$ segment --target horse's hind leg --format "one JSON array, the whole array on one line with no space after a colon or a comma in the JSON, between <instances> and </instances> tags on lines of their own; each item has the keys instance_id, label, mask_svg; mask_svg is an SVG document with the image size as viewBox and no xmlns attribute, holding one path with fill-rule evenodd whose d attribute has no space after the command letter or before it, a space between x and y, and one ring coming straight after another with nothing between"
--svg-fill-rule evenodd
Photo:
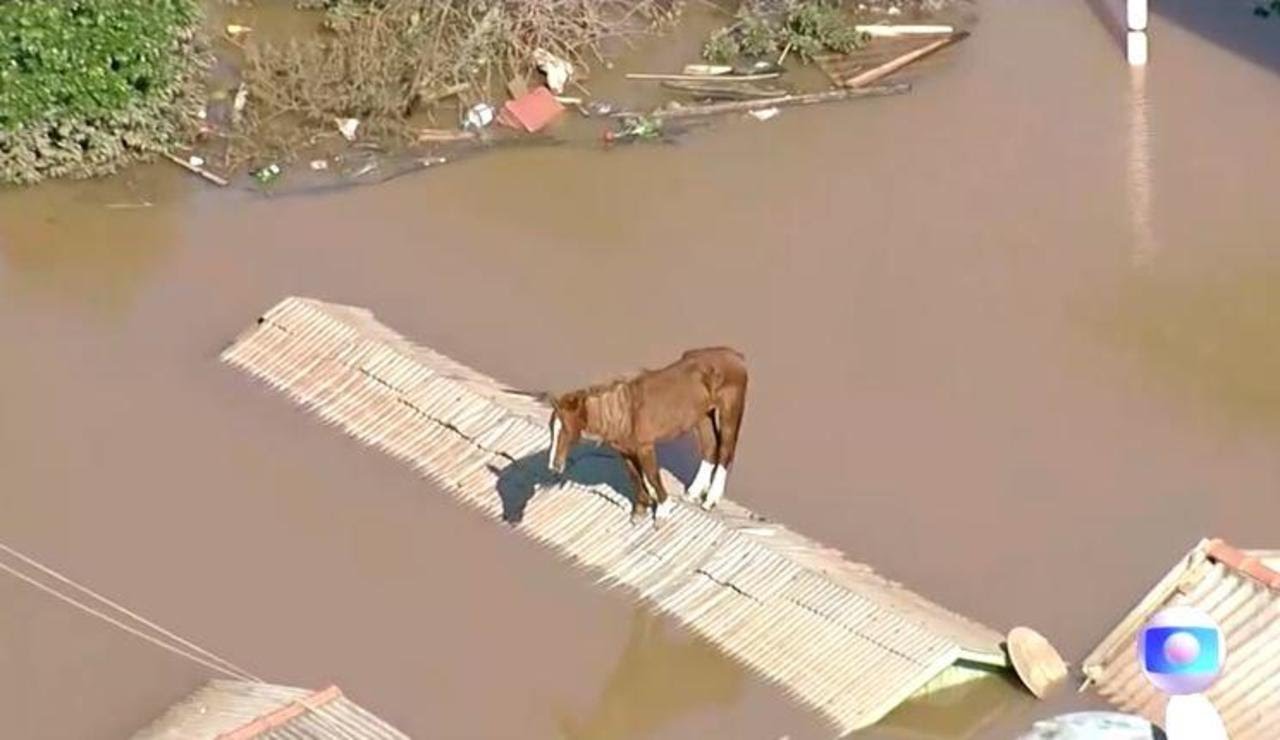
<instances>
[{"instance_id":1,"label":"horse's hind leg","mask_svg":"<svg viewBox=\"0 0 1280 740\"><path fill-rule=\"evenodd\" d=\"M741 385L726 385L717 401L717 410L719 421L720 441L719 456L709 490L703 502L703 508L709 510L715 506L724 495L729 470L735 458L737 441L745 406L745 382Z\"/></svg>"},{"instance_id":2,"label":"horse's hind leg","mask_svg":"<svg viewBox=\"0 0 1280 740\"><path fill-rule=\"evenodd\" d=\"M662 520L670 517L674 509L674 501L670 500L662 483L655 448L651 446L640 450L637 455L643 475L651 487L656 499L656 504L654 508L655 524Z\"/></svg>"},{"instance_id":3,"label":"horse's hind leg","mask_svg":"<svg viewBox=\"0 0 1280 740\"><path fill-rule=\"evenodd\" d=\"M652 505L652 501L649 495L648 488L645 482L637 460L629 455L622 455L623 464L631 480L633 487L633 504L631 516L633 522L642 519Z\"/></svg>"},{"instance_id":4,"label":"horse's hind leg","mask_svg":"<svg viewBox=\"0 0 1280 740\"><path fill-rule=\"evenodd\" d=\"M713 419L713 412L708 412L698 423L695 428L701 457L699 466L695 477L686 490L689 500L700 501L706 493L711 483L714 470L719 458L719 434Z\"/></svg>"}]
</instances>

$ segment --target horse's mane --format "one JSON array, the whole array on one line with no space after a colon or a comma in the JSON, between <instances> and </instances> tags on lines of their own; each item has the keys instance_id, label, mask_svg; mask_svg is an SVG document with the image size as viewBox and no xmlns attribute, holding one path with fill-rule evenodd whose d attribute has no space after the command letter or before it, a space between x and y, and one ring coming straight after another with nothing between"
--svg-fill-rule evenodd
<instances>
[{"instance_id":1,"label":"horse's mane","mask_svg":"<svg viewBox=\"0 0 1280 740\"><path fill-rule=\"evenodd\" d=\"M632 429L632 403L631 382L635 377L622 377L588 387L582 391L586 415L587 429L606 440L626 439L630 434Z\"/></svg>"}]
</instances>

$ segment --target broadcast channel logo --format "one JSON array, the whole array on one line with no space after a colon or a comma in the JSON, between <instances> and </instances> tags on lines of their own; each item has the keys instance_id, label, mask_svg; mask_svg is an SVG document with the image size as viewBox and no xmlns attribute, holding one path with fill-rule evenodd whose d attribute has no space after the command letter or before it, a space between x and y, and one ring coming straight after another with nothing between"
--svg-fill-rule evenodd
<instances>
[{"instance_id":1,"label":"broadcast channel logo","mask_svg":"<svg viewBox=\"0 0 1280 740\"><path fill-rule=\"evenodd\" d=\"M1197 694L1207 690L1216 680L1220 674L1226 658L1222 631L1209 615L1193 607L1179 606L1165 609L1155 614L1137 635L1138 660L1149 681L1164 693L1171 695Z\"/></svg>"}]
</instances>

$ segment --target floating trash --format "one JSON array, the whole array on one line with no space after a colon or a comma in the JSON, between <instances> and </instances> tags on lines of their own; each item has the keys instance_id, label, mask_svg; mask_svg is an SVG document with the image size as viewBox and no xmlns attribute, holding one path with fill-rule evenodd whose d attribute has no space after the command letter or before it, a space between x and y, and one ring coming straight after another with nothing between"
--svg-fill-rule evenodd
<instances>
[{"instance_id":1,"label":"floating trash","mask_svg":"<svg viewBox=\"0 0 1280 740\"><path fill-rule=\"evenodd\" d=\"M471 130L475 130L485 128L491 124L495 118L496 112L494 108L487 103L478 103L470 108L465 114L463 124L464 129Z\"/></svg>"},{"instance_id":2,"label":"floating trash","mask_svg":"<svg viewBox=\"0 0 1280 740\"><path fill-rule=\"evenodd\" d=\"M615 130L605 130L603 137L606 144L611 143L638 140L651 140L661 138L664 132L663 125L660 119L642 116L636 116L620 119Z\"/></svg>"},{"instance_id":3,"label":"floating trash","mask_svg":"<svg viewBox=\"0 0 1280 740\"><path fill-rule=\"evenodd\" d=\"M730 74L734 71L733 67L728 65L686 64L681 72L685 75L702 76L714 76Z\"/></svg>"},{"instance_id":4,"label":"floating trash","mask_svg":"<svg viewBox=\"0 0 1280 740\"><path fill-rule=\"evenodd\" d=\"M234 114L238 114L242 112L247 103L248 97L248 88L242 81L238 86L233 101L232 109Z\"/></svg>"},{"instance_id":5,"label":"floating trash","mask_svg":"<svg viewBox=\"0 0 1280 740\"><path fill-rule=\"evenodd\" d=\"M583 106L583 110L590 116L595 117L602 117L610 115L617 110L617 106L609 102L603 101L590 101Z\"/></svg>"},{"instance_id":6,"label":"floating trash","mask_svg":"<svg viewBox=\"0 0 1280 740\"><path fill-rule=\"evenodd\" d=\"M310 161L309 165L312 170L318 171L327 170L329 166L328 160L320 159Z\"/></svg>"},{"instance_id":7,"label":"floating trash","mask_svg":"<svg viewBox=\"0 0 1280 740\"><path fill-rule=\"evenodd\" d=\"M353 141L356 137L356 133L360 123L359 119L353 118L346 118L344 119L335 119L339 130L343 137L348 141Z\"/></svg>"},{"instance_id":8,"label":"floating trash","mask_svg":"<svg viewBox=\"0 0 1280 740\"><path fill-rule=\"evenodd\" d=\"M282 171L278 164L273 163L252 172L251 176L261 184L268 185L276 180L282 173Z\"/></svg>"},{"instance_id":9,"label":"floating trash","mask_svg":"<svg viewBox=\"0 0 1280 740\"><path fill-rule=\"evenodd\" d=\"M533 58L536 66L545 74L548 88L558 95L563 93L565 86L573 74L573 66L566 60L561 58L542 48L534 50Z\"/></svg>"},{"instance_id":10,"label":"floating trash","mask_svg":"<svg viewBox=\"0 0 1280 740\"><path fill-rule=\"evenodd\" d=\"M780 109L776 107L771 107L768 108L750 111L747 114L759 121L766 121L775 117L780 113Z\"/></svg>"}]
</instances>

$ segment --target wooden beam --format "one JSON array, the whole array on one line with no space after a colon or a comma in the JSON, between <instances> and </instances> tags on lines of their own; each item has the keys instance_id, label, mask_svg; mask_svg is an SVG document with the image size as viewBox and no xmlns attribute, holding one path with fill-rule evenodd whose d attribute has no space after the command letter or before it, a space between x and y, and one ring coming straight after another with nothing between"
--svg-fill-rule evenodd
<instances>
[{"instance_id":1,"label":"wooden beam","mask_svg":"<svg viewBox=\"0 0 1280 740\"><path fill-rule=\"evenodd\" d=\"M872 69L857 75L844 81L844 86L850 88L858 88L868 85L904 68L917 61L931 55L944 48L967 38L970 34L966 31L960 31L945 38L928 44L918 49L908 52Z\"/></svg>"}]
</instances>

